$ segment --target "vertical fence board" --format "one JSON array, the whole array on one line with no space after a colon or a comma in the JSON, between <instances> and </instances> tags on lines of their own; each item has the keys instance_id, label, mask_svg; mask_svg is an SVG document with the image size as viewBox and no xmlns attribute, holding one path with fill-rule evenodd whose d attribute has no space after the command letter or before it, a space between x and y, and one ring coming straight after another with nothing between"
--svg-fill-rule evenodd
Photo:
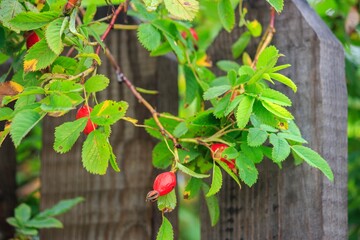
<instances>
[{"instance_id":1,"label":"vertical fence board","mask_svg":"<svg viewBox=\"0 0 360 240\"><path fill-rule=\"evenodd\" d=\"M260 165L259 182L251 189L244 187L241 191L229 178L225 182L225 188L219 193L221 211L220 222L215 228L211 228L206 210L202 211L202 239L331 239L346 239L347 233L347 129L347 97L344 72L344 56L342 47L322 21L304 0L285 1L285 7L281 15L276 17L276 33L274 43L286 57L280 59L281 63L289 63L293 66L284 72L294 80L298 86L299 90L295 95L282 86L275 86L287 93L293 101L292 110L305 138L309 140L309 146L318 151L327 159L334 172L335 178L334 183L329 182L318 170L311 168L306 163L296 168L292 161L287 161L281 171L268 160ZM223 31L210 51L214 62L222 59L231 58L231 45L241 33L237 28L231 35ZM268 5L263 1L247 2L251 16L261 21L266 26L269 17Z\"/></svg>"},{"instance_id":2,"label":"vertical fence board","mask_svg":"<svg viewBox=\"0 0 360 240\"><path fill-rule=\"evenodd\" d=\"M156 204L145 203L145 197L148 191L152 189L152 183L155 173L151 165L151 151L155 141L141 128L136 128L129 123L120 122L112 128L111 142L122 172L116 173L110 168L105 176L94 176L84 170L81 163L81 144L76 144L71 152L62 155L56 154L52 148L54 127L65 121L72 121L75 117L75 110L68 116L57 119L46 118L44 122L44 149L42 155L42 168L41 172L42 188L42 208L48 207L61 199L79 196L85 197L86 201L61 218L65 222L63 230L46 230L42 232L42 239L74 239L78 240L117 239L154 239L161 219L157 214ZM169 61L165 59L150 58L148 52L138 43L135 31L115 31L110 34L108 41L109 47L119 61L123 71L135 85L147 89L161 89L161 102L157 102L157 97L150 95L144 96L161 111L174 112L177 100L177 87L172 86L172 91L168 91L169 81L169 75L176 76L177 69L166 65ZM99 101L106 99L120 100L125 99L130 105L127 115L137 119L142 123L145 118L149 118L150 114L146 108L134 98L125 85L119 85L112 69L105 58L99 72L111 77L111 82L105 93L98 97ZM177 214L174 214L171 219L176 229ZM84 140L84 135L80 141Z\"/></svg>"}]
</instances>

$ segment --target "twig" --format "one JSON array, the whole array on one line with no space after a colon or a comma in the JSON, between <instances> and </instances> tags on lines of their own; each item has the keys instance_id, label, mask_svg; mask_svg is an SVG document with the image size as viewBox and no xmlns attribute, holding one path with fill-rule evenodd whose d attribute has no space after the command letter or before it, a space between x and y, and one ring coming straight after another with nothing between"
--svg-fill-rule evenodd
<instances>
[{"instance_id":1,"label":"twig","mask_svg":"<svg viewBox=\"0 0 360 240\"><path fill-rule=\"evenodd\" d=\"M159 119L160 115L148 101L143 98L141 94L137 91L135 87L131 82L122 72L120 67L114 57L111 53L108 48L107 48L105 52L106 55L111 65L112 65L115 70L117 78L118 83L124 83L138 100L138 101L146 107L152 115L153 118L156 124L159 128L161 134L165 137L169 139L173 142L175 148L182 148L182 147L174 136L166 130L162 124Z\"/></svg>"},{"instance_id":2,"label":"twig","mask_svg":"<svg viewBox=\"0 0 360 240\"><path fill-rule=\"evenodd\" d=\"M253 68L255 68L257 62L260 55L264 50L270 43L272 40L273 36L275 32L275 25L274 27L275 19L275 9L272 7L271 6L270 13L270 20L269 25L263 37L262 38L260 43L258 47L255 55L254 60L251 66Z\"/></svg>"}]
</instances>

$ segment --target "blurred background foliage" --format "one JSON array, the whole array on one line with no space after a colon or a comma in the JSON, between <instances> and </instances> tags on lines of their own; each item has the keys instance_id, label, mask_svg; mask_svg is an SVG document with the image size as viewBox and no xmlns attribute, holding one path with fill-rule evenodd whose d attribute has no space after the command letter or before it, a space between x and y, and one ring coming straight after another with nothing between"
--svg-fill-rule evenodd
<instances>
[{"instance_id":1,"label":"blurred background foliage","mask_svg":"<svg viewBox=\"0 0 360 240\"><path fill-rule=\"evenodd\" d=\"M308 0L310 4L327 24L344 46L346 58L346 77L348 93L348 159L349 163L348 168L349 172L348 185L348 202L349 236L349 240L356 240L360 239L360 154L360 23L360 18L359 14L360 4L360 0Z\"/></svg>"}]
</instances>

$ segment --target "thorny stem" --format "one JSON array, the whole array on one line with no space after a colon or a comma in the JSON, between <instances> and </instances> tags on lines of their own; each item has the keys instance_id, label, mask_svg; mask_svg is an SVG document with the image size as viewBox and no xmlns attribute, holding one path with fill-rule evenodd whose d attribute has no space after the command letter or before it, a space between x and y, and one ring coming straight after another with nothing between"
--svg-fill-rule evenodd
<instances>
[{"instance_id":1,"label":"thorny stem","mask_svg":"<svg viewBox=\"0 0 360 240\"><path fill-rule=\"evenodd\" d=\"M160 115L148 101L143 98L141 94L137 91L135 87L132 83L122 72L120 67L111 53L108 48L107 48L105 52L106 55L111 64L115 70L118 82L120 83L124 83L138 100L138 101L146 107L152 115L153 118L156 124L159 128L161 134L165 137L171 140L176 148L182 148L175 137L165 129L159 119Z\"/></svg>"},{"instance_id":2,"label":"thorny stem","mask_svg":"<svg viewBox=\"0 0 360 240\"><path fill-rule=\"evenodd\" d=\"M270 20L269 25L265 33L262 38L260 43L258 47L255 55L254 60L251 66L253 68L255 68L259 56L270 43L272 40L273 36L275 32L275 24L274 26L275 20L275 9L272 7L271 6L270 13Z\"/></svg>"}]
</instances>

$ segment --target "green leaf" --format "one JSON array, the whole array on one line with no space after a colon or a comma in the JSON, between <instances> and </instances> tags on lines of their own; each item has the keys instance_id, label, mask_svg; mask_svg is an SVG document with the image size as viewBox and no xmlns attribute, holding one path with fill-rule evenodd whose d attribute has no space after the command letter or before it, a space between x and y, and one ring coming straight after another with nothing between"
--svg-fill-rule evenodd
<instances>
[{"instance_id":1,"label":"green leaf","mask_svg":"<svg viewBox=\"0 0 360 240\"><path fill-rule=\"evenodd\" d=\"M201 178L206 178L210 176L209 174L203 174L197 173L188 168L183 165L179 163L178 162L176 166L180 169L178 170L180 170L186 174L192 176L192 177Z\"/></svg>"},{"instance_id":2,"label":"green leaf","mask_svg":"<svg viewBox=\"0 0 360 240\"><path fill-rule=\"evenodd\" d=\"M230 103L231 95L233 94L229 93L228 93L219 100L215 106L214 111L214 116L218 118L220 118L224 116L224 112L225 112L227 108Z\"/></svg>"},{"instance_id":3,"label":"green leaf","mask_svg":"<svg viewBox=\"0 0 360 240\"><path fill-rule=\"evenodd\" d=\"M93 110L90 115L91 120L96 124L101 125L111 125L115 123L123 117L124 117L128 107L128 103L124 101L117 102L109 100L105 100L105 101L95 106Z\"/></svg>"},{"instance_id":4,"label":"green leaf","mask_svg":"<svg viewBox=\"0 0 360 240\"><path fill-rule=\"evenodd\" d=\"M170 13L178 18L185 20L189 20L190 21L194 19L199 9L199 2L195 0L164 0L165 5L167 9Z\"/></svg>"},{"instance_id":5,"label":"green leaf","mask_svg":"<svg viewBox=\"0 0 360 240\"><path fill-rule=\"evenodd\" d=\"M88 136L83 145L82 150L82 160L84 168L89 172L95 174L104 175L108 167L109 160L110 156L110 153L108 145L108 140L106 136L98 130L93 130Z\"/></svg>"},{"instance_id":6,"label":"green leaf","mask_svg":"<svg viewBox=\"0 0 360 240\"><path fill-rule=\"evenodd\" d=\"M209 197L217 193L221 189L222 183L222 174L220 169L214 162L213 171L211 187L210 188L206 195L206 197Z\"/></svg>"},{"instance_id":7,"label":"green leaf","mask_svg":"<svg viewBox=\"0 0 360 240\"><path fill-rule=\"evenodd\" d=\"M87 80L84 85L86 92L90 93L97 92L104 90L108 86L110 81L106 76L102 75L94 75Z\"/></svg>"},{"instance_id":8,"label":"green leaf","mask_svg":"<svg viewBox=\"0 0 360 240\"><path fill-rule=\"evenodd\" d=\"M184 195L184 199L191 199L198 195L198 193L200 189L202 184L202 180L197 178L191 177L186 186L184 192L183 197Z\"/></svg>"},{"instance_id":9,"label":"green leaf","mask_svg":"<svg viewBox=\"0 0 360 240\"><path fill-rule=\"evenodd\" d=\"M254 21L249 22L246 26L250 32L253 37L259 37L261 35L262 31L262 27L260 23L256 20L252 20Z\"/></svg>"},{"instance_id":10,"label":"green leaf","mask_svg":"<svg viewBox=\"0 0 360 240\"><path fill-rule=\"evenodd\" d=\"M150 12L152 11L155 11L157 8L162 2L162 0L143 0L144 4L145 2L146 10Z\"/></svg>"},{"instance_id":11,"label":"green leaf","mask_svg":"<svg viewBox=\"0 0 360 240\"><path fill-rule=\"evenodd\" d=\"M17 147L18 147L23 138L30 132L30 130L46 115L42 114L42 115L37 112L33 110L25 110L18 112L13 119L10 128L10 134L16 148Z\"/></svg>"},{"instance_id":12,"label":"green leaf","mask_svg":"<svg viewBox=\"0 0 360 240\"><path fill-rule=\"evenodd\" d=\"M158 129L158 127L153 118L151 118L146 120L145 121L145 125L150 127L152 128L145 128L145 129L149 135L150 134L151 136L161 140L163 140L163 136ZM166 129L170 132L173 132L175 128L178 124L179 123L177 120L161 117L159 119L160 122L163 126Z\"/></svg>"},{"instance_id":13,"label":"green leaf","mask_svg":"<svg viewBox=\"0 0 360 240\"><path fill-rule=\"evenodd\" d=\"M239 176L242 181L244 181L244 183L250 187L255 183L256 183L258 176L258 172L255 166L253 161L249 159L246 155L242 154L240 154L236 160L236 166L238 167L239 171Z\"/></svg>"},{"instance_id":14,"label":"green leaf","mask_svg":"<svg viewBox=\"0 0 360 240\"><path fill-rule=\"evenodd\" d=\"M76 205L84 201L84 198L80 197L77 197L77 198L62 200L52 207L44 210L36 216L35 217L36 219L39 218L54 217L62 214L68 211Z\"/></svg>"},{"instance_id":15,"label":"green leaf","mask_svg":"<svg viewBox=\"0 0 360 240\"><path fill-rule=\"evenodd\" d=\"M174 239L174 235L172 226L171 224L165 216L163 216L163 221L161 225L157 235L156 240L172 240Z\"/></svg>"},{"instance_id":16,"label":"green leaf","mask_svg":"<svg viewBox=\"0 0 360 240\"><path fill-rule=\"evenodd\" d=\"M329 180L333 182L334 178L333 172L328 164L325 159L321 157L318 153L311 149L307 147L299 145L295 145L291 147L294 152L311 166L317 168L324 173L324 174Z\"/></svg>"},{"instance_id":17,"label":"green leaf","mask_svg":"<svg viewBox=\"0 0 360 240\"><path fill-rule=\"evenodd\" d=\"M50 23L47 27L45 33L46 40L49 47L55 54L59 55L63 50L62 36L64 29L62 29L62 25L64 21L64 18L58 18Z\"/></svg>"},{"instance_id":18,"label":"green leaf","mask_svg":"<svg viewBox=\"0 0 360 240\"><path fill-rule=\"evenodd\" d=\"M206 202L208 208L211 221L211 225L214 226L216 225L219 219L220 215L220 209L218 200L216 196L214 194L213 196L207 197L205 198ZM209 186L205 183L202 184L202 190L203 188L204 195L209 192Z\"/></svg>"},{"instance_id":19,"label":"green leaf","mask_svg":"<svg viewBox=\"0 0 360 240\"><path fill-rule=\"evenodd\" d=\"M226 72L230 72L228 71L233 70L238 71L240 67L240 65L236 62L228 60L221 60L216 63L216 66L221 70L225 71Z\"/></svg>"},{"instance_id":20,"label":"green leaf","mask_svg":"<svg viewBox=\"0 0 360 240\"><path fill-rule=\"evenodd\" d=\"M86 24L90 23L93 19L95 15L97 10L97 6L94 4L90 4L86 9L85 16L84 14L83 20L84 24ZM82 4L83 6L83 3Z\"/></svg>"},{"instance_id":21,"label":"green leaf","mask_svg":"<svg viewBox=\"0 0 360 240\"><path fill-rule=\"evenodd\" d=\"M25 226L27 227L40 229L47 228L63 228L63 224L58 220L50 217L50 218L37 219L33 219L26 223Z\"/></svg>"},{"instance_id":22,"label":"green leaf","mask_svg":"<svg viewBox=\"0 0 360 240\"><path fill-rule=\"evenodd\" d=\"M186 122L180 122L175 128L173 132L174 137L178 138L182 136L188 132L188 128ZM1 112L1 108L0 110Z\"/></svg>"},{"instance_id":23,"label":"green leaf","mask_svg":"<svg viewBox=\"0 0 360 240\"><path fill-rule=\"evenodd\" d=\"M244 96L246 97L243 97L240 103L236 113L236 118L238 127L241 129L245 128L247 124L249 121L255 99L255 98L248 96Z\"/></svg>"},{"instance_id":24,"label":"green leaf","mask_svg":"<svg viewBox=\"0 0 360 240\"><path fill-rule=\"evenodd\" d=\"M300 143L308 143L307 141L300 136L295 135L291 133L281 132L277 134L279 137L287 139L293 141Z\"/></svg>"},{"instance_id":25,"label":"green leaf","mask_svg":"<svg viewBox=\"0 0 360 240\"><path fill-rule=\"evenodd\" d=\"M168 34L164 34L165 37L170 46L176 55L178 59L178 60L181 64L185 63L186 60L185 55L184 49L179 45L178 44L176 40L170 35Z\"/></svg>"},{"instance_id":26,"label":"green leaf","mask_svg":"<svg viewBox=\"0 0 360 240\"><path fill-rule=\"evenodd\" d=\"M40 70L45 68L52 64L57 57L58 55L51 50L47 44L45 39L42 39L30 48L24 58L24 71L27 72Z\"/></svg>"},{"instance_id":27,"label":"green leaf","mask_svg":"<svg viewBox=\"0 0 360 240\"><path fill-rule=\"evenodd\" d=\"M181 145L187 150L178 149L180 163L185 163L185 164L190 162L195 159L200 155L200 151L199 153L198 149L194 149L194 146L189 144L184 143L184 144Z\"/></svg>"},{"instance_id":28,"label":"green leaf","mask_svg":"<svg viewBox=\"0 0 360 240\"><path fill-rule=\"evenodd\" d=\"M173 154L170 152L164 140L163 142L159 142L154 148L152 152L152 163L154 167L162 169L165 169L171 165L172 161L174 158Z\"/></svg>"},{"instance_id":29,"label":"green leaf","mask_svg":"<svg viewBox=\"0 0 360 240\"><path fill-rule=\"evenodd\" d=\"M285 95L282 93L278 91L269 88L265 88L267 89L264 89L259 98L260 100L264 100L277 104L281 106L291 106L292 104L291 100Z\"/></svg>"},{"instance_id":30,"label":"green leaf","mask_svg":"<svg viewBox=\"0 0 360 240\"><path fill-rule=\"evenodd\" d=\"M223 94L232 88L231 87L230 85L220 85L222 86L218 86L210 88L205 92L203 96L204 100L208 100L213 99Z\"/></svg>"},{"instance_id":31,"label":"green leaf","mask_svg":"<svg viewBox=\"0 0 360 240\"><path fill-rule=\"evenodd\" d=\"M97 65L101 65L101 63L102 63L100 58L98 54L94 53L80 53L76 55L75 58L84 58L88 61L90 60L86 59L86 58L90 58L94 60L99 64Z\"/></svg>"},{"instance_id":32,"label":"green leaf","mask_svg":"<svg viewBox=\"0 0 360 240\"><path fill-rule=\"evenodd\" d=\"M297 87L295 83L289 78L281 74L277 73L269 73L269 76L273 79L284 84L285 85L289 87L295 92L297 91Z\"/></svg>"},{"instance_id":33,"label":"green leaf","mask_svg":"<svg viewBox=\"0 0 360 240\"><path fill-rule=\"evenodd\" d=\"M276 61L274 62L273 60L278 58L279 56L279 52L276 48L275 46L268 46L268 47L264 49L264 51L260 54L256 65L256 69L259 69L263 67L272 68L275 66L276 62Z\"/></svg>"},{"instance_id":34,"label":"green leaf","mask_svg":"<svg viewBox=\"0 0 360 240\"><path fill-rule=\"evenodd\" d=\"M230 114L239 104L244 96L245 95L238 95L240 96L236 96L230 103L225 111L224 115L226 116Z\"/></svg>"},{"instance_id":35,"label":"green leaf","mask_svg":"<svg viewBox=\"0 0 360 240\"><path fill-rule=\"evenodd\" d=\"M14 111L10 108L6 107L1 107L0 110L0 121L7 120L9 120L13 112Z\"/></svg>"},{"instance_id":36,"label":"green leaf","mask_svg":"<svg viewBox=\"0 0 360 240\"><path fill-rule=\"evenodd\" d=\"M15 209L15 213L14 215L17 220L22 223L24 223L30 219L31 215L31 209L27 204L23 203L16 207Z\"/></svg>"},{"instance_id":37,"label":"green leaf","mask_svg":"<svg viewBox=\"0 0 360 240\"><path fill-rule=\"evenodd\" d=\"M233 44L231 48L232 52L232 55L234 59L235 59L241 56L241 55L246 48L249 43L251 39L251 35L250 32L246 31L248 32L243 33L237 41Z\"/></svg>"},{"instance_id":38,"label":"green leaf","mask_svg":"<svg viewBox=\"0 0 360 240\"><path fill-rule=\"evenodd\" d=\"M281 118L287 119L289 120L294 119L293 115L287 110L284 108L276 104L272 103L268 101L261 101L262 104L268 111Z\"/></svg>"},{"instance_id":39,"label":"green leaf","mask_svg":"<svg viewBox=\"0 0 360 240\"><path fill-rule=\"evenodd\" d=\"M25 9L22 4L18 1L10 0L3 0L1 1L0 2L0 21L3 25L4 26L10 28L10 29L16 31L17 33L21 32L16 28L9 23L10 20L20 13L24 12L26 10Z\"/></svg>"},{"instance_id":40,"label":"green leaf","mask_svg":"<svg viewBox=\"0 0 360 240\"><path fill-rule=\"evenodd\" d=\"M235 147L227 147L221 154L222 157L228 159L228 160L235 159L239 154L239 153L236 149Z\"/></svg>"},{"instance_id":41,"label":"green leaf","mask_svg":"<svg viewBox=\"0 0 360 240\"><path fill-rule=\"evenodd\" d=\"M157 201L158 209L161 211L165 211L170 212L175 209L177 202L176 194L174 188L171 192L165 195L159 197Z\"/></svg>"},{"instance_id":42,"label":"green leaf","mask_svg":"<svg viewBox=\"0 0 360 240\"><path fill-rule=\"evenodd\" d=\"M33 12L24 12L20 13L13 18L10 22L11 25L18 29L22 31L27 31L40 28L46 25L51 22L59 16L59 12L47 11L45 12L37 12L39 13Z\"/></svg>"},{"instance_id":43,"label":"green leaf","mask_svg":"<svg viewBox=\"0 0 360 240\"><path fill-rule=\"evenodd\" d=\"M16 228L21 228L21 224L20 226L21 222L20 224L15 217L10 217L6 219L7 223L12 226Z\"/></svg>"},{"instance_id":44,"label":"green leaf","mask_svg":"<svg viewBox=\"0 0 360 240\"><path fill-rule=\"evenodd\" d=\"M277 12L281 12L283 9L284 4L284 0L267 0L267 1Z\"/></svg>"},{"instance_id":45,"label":"green leaf","mask_svg":"<svg viewBox=\"0 0 360 240\"><path fill-rule=\"evenodd\" d=\"M249 133L247 137L248 144L249 146L256 147L262 145L266 140L268 136L268 133L265 131L259 128L250 128L249 131Z\"/></svg>"},{"instance_id":46,"label":"green leaf","mask_svg":"<svg viewBox=\"0 0 360 240\"><path fill-rule=\"evenodd\" d=\"M137 31L137 35L140 43L148 50L150 51L154 50L160 46L161 42L161 35L157 28L156 28L152 25L148 23L142 23L144 24L140 24Z\"/></svg>"},{"instance_id":47,"label":"green leaf","mask_svg":"<svg viewBox=\"0 0 360 240\"><path fill-rule=\"evenodd\" d=\"M199 84L198 84L195 76L194 73L189 67L185 66L184 67L184 72L186 84L185 101L184 105L185 104L186 104L190 105L198 95L199 89Z\"/></svg>"},{"instance_id":48,"label":"green leaf","mask_svg":"<svg viewBox=\"0 0 360 240\"><path fill-rule=\"evenodd\" d=\"M228 32L232 32L231 31L235 25L235 14L230 0L220 0L218 3L218 13L220 20L220 21L224 27Z\"/></svg>"},{"instance_id":49,"label":"green leaf","mask_svg":"<svg viewBox=\"0 0 360 240\"><path fill-rule=\"evenodd\" d=\"M275 162L280 162L284 160L289 156L290 152L290 146L287 141L283 138L280 137L273 133L272 133L269 138L270 142L273 146L272 154L272 158L274 161Z\"/></svg>"},{"instance_id":50,"label":"green leaf","mask_svg":"<svg viewBox=\"0 0 360 240\"><path fill-rule=\"evenodd\" d=\"M89 118L81 118L73 122L67 122L55 128L55 135L54 150L60 153L64 153L69 151L77 140L79 138L80 134L84 129L87 123L88 119Z\"/></svg>"},{"instance_id":51,"label":"green leaf","mask_svg":"<svg viewBox=\"0 0 360 240\"><path fill-rule=\"evenodd\" d=\"M110 153L110 158L109 160L110 164L115 172L120 172L120 169L118 165L116 160L116 156L113 152L113 150L111 144L108 144ZM110 135L109 133L108 136Z\"/></svg>"},{"instance_id":52,"label":"green leaf","mask_svg":"<svg viewBox=\"0 0 360 240\"><path fill-rule=\"evenodd\" d=\"M221 161L222 160L218 160L216 161L219 166L224 170L226 171L228 175L230 175L233 180L237 183L240 188L241 188L241 184L238 177L232 170L233 169L230 169L226 163Z\"/></svg>"},{"instance_id":53,"label":"green leaf","mask_svg":"<svg viewBox=\"0 0 360 240\"><path fill-rule=\"evenodd\" d=\"M242 153L239 154L244 154L255 163L260 163L263 159L264 155L261 147L252 147L247 144L248 143L245 143L241 144L241 147Z\"/></svg>"}]
</instances>

